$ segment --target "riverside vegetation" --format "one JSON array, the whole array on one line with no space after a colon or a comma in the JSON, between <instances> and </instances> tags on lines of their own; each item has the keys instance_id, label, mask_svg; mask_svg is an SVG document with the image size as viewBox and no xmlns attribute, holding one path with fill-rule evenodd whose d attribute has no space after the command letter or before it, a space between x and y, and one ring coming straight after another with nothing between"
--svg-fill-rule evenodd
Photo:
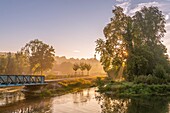
<instances>
[{"instance_id":1,"label":"riverside vegetation","mask_svg":"<svg viewBox=\"0 0 170 113\"><path fill-rule=\"evenodd\" d=\"M100 54L101 58L100 61L102 64L109 77L103 80L99 78L97 82L99 89L99 91L107 94L119 96L131 96L166 95L170 95L170 65L169 58L166 47L163 45L162 40L166 31L165 28L165 17L162 13L162 11L159 11L158 7L150 6L152 7L143 7L140 11L136 11L133 16L125 14L122 8L116 6L113 12L114 16L111 18L111 22L104 28L104 34L106 38L105 40L99 39L95 42L97 43L96 48L96 53Z\"/></svg>"},{"instance_id":2,"label":"riverside vegetation","mask_svg":"<svg viewBox=\"0 0 170 113\"><path fill-rule=\"evenodd\" d=\"M39 96L40 97L49 97L58 95L62 95L68 93L74 92L78 92L86 88L89 88L97 86L96 81L97 81L96 77L87 77L85 78L78 78L69 80L69 79L56 82L52 83L50 83L45 87L43 89ZM98 77L101 78L105 78L103 77Z\"/></svg>"}]
</instances>

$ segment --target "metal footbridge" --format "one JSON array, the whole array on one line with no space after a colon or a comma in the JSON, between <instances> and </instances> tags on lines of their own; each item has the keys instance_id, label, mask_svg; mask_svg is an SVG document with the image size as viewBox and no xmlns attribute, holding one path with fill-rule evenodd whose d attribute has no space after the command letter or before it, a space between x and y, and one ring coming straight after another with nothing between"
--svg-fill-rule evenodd
<instances>
[{"instance_id":1,"label":"metal footbridge","mask_svg":"<svg viewBox=\"0 0 170 113\"><path fill-rule=\"evenodd\" d=\"M0 75L0 87L4 87L17 86L30 86L45 85L48 83L45 83L45 78L44 76L34 75Z\"/></svg>"}]
</instances>

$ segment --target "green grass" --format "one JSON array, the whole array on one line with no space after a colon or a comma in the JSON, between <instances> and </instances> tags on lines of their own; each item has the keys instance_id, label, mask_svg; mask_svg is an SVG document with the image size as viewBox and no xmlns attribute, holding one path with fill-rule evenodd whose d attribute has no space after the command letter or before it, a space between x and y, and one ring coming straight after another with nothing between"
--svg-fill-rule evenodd
<instances>
[{"instance_id":1,"label":"green grass","mask_svg":"<svg viewBox=\"0 0 170 113\"><path fill-rule=\"evenodd\" d=\"M82 79L67 80L63 80L57 83L55 83L56 87L54 88L53 84L50 84L50 83L45 87L40 95L40 97L49 97L53 96L62 95L67 93L76 92L80 91L85 88L89 88L95 86L96 86L94 80L95 82L96 78L90 78L86 79L82 78L84 79L80 78Z\"/></svg>"},{"instance_id":2,"label":"green grass","mask_svg":"<svg viewBox=\"0 0 170 113\"><path fill-rule=\"evenodd\" d=\"M170 93L170 84L166 84L158 85L160 84L155 85L151 84L153 85L141 84L135 84L132 82L114 82L112 83L108 83L105 85L99 87L99 91L103 93L117 96L146 96L159 95L157 96L165 95L169 95Z\"/></svg>"}]
</instances>

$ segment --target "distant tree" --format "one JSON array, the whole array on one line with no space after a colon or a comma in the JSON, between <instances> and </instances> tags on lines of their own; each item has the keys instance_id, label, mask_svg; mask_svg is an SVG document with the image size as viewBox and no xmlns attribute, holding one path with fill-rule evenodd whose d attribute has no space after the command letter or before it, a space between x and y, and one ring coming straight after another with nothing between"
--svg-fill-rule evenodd
<instances>
[{"instance_id":1,"label":"distant tree","mask_svg":"<svg viewBox=\"0 0 170 113\"><path fill-rule=\"evenodd\" d=\"M57 71L60 71L64 74L71 74L69 73L73 72L73 67L72 69L73 65L73 64L69 62L65 62L61 63L58 67Z\"/></svg>"},{"instance_id":2,"label":"distant tree","mask_svg":"<svg viewBox=\"0 0 170 113\"><path fill-rule=\"evenodd\" d=\"M83 75L83 71L86 69L85 64L86 63L80 63L80 70L82 71L82 75Z\"/></svg>"},{"instance_id":3,"label":"distant tree","mask_svg":"<svg viewBox=\"0 0 170 113\"><path fill-rule=\"evenodd\" d=\"M75 76L77 74L77 70L78 70L80 66L76 63L73 65L73 69L75 72Z\"/></svg>"},{"instance_id":4,"label":"distant tree","mask_svg":"<svg viewBox=\"0 0 170 113\"><path fill-rule=\"evenodd\" d=\"M87 75L89 75L89 71L91 70L92 66L89 64L85 64L85 67L87 71Z\"/></svg>"},{"instance_id":5,"label":"distant tree","mask_svg":"<svg viewBox=\"0 0 170 113\"><path fill-rule=\"evenodd\" d=\"M30 72L30 68L29 59L25 56L27 55L25 55L21 52L17 52L16 54L15 52L16 65L17 69L17 73L20 74L29 74Z\"/></svg>"},{"instance_id":6,"label":"distant tree","mask_svg":"<svg viewBox=\"0 0 170 113\"><path fill-rule=\"evenodd\" d=\"M41 41L37 40L39 39L34 39L36 40L33 40L26 44L25 47L22 48L21 52L22 52L27 55L27 56L29 59L30 67L32 71L32 72L36 73L34 72L40 72L42 76L43 72L44 71L52 68L54 60L55 52L53 47L46 44Z\"/></svg>"},{"instance_id":7,"label":"distant tree","mask_svg":"<svg viewBox=\"0 0 170 113\"><path fill-rule=\"evenodd\" d=\"M13 74L17 74L16 65L16 60L15 59L10 52L7 54L7 63L5 71L5 74L9 74L9 75Z\"/></svg>"},{"instance_id":8,"label":"distant tree","mask_svg":"<svg viewBox=\"0 0 170 113\"><path fill-rule=\"evenodd\" d=\"M5 72L5 71L7 64L7 59L5 55L1 55L0 58L0 74L4 74Z\"/></svg>"}]
</instances>

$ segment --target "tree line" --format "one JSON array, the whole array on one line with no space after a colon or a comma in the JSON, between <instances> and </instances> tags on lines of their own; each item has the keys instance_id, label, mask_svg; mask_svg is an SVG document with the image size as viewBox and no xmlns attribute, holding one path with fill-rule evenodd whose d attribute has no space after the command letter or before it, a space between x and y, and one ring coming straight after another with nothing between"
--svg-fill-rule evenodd
<instances>
[{"instance_id":1,"label":"tree line","mask_svg":"<svg viewBox=\"0 0 170 113\"><path fill-rule=\"evenodd\" d=\"M14 54L10 53L8 53L5 55L1 55L0 58L0 74L9 74L7 75L16 74L40 74L42 75L44 71L51 69L53 65L54 60L55 52L52 46L50 46L37 39L35 39L26 44L21 50Z\"/></svg>"},{"instance_id":2,"label":"tree line","mask_svg":"<svg viewBox=\"0 0 170 113\"><path fill-rule=\"evenodd\" d=\"M84 72L83 74L84 70L87 70L87 75L89 75L89 71L91 70L92 66L89 64L85 63L81 63L79 64L75 63L73 66L73 70L75 71L75 75L77 75L77 71L80 69L82 73L83 76Z\"/></svg>"}]
</instances>

